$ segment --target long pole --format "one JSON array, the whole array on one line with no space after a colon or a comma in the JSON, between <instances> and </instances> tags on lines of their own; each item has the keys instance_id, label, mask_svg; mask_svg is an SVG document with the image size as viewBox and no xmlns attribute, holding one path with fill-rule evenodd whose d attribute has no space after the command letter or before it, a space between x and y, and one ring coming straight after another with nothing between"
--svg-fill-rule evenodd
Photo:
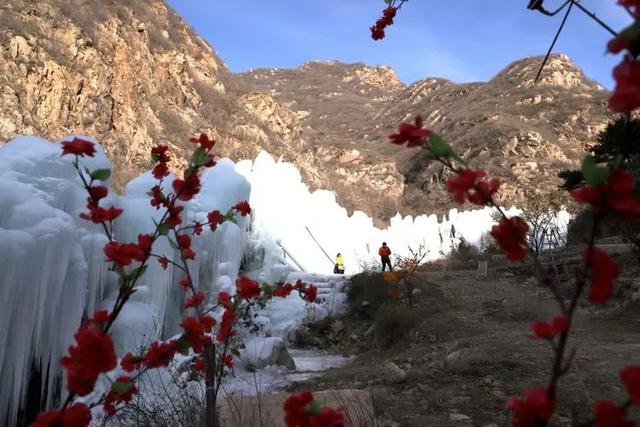
<instances>
[{"instance_id":1,"label":"long pole","mask_svg":"<svg viewBox=\"0 0 640 427\"><path fill-rule=\"evenodd\" d=\"M305 226L305 228L313 240L325 255L332 265L334 265L334 263L332 259L322 247L311 232L307 226Z\"/></svg>"}]
</instances>

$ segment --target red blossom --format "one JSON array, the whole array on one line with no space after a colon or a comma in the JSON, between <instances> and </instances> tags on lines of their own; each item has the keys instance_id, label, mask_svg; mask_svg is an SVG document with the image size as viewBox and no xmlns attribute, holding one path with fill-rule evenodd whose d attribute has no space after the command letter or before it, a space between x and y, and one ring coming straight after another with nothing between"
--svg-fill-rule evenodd
<instances>
[{"instance_id":1,"label":"red blossom","mask_svg":"<svg viewBox=\"0 0 640 427\"><path fill-rule=\"evenodd\" d=\"M218 224L222 224L224 216L222 214L219 210L214 210L216 211L209 212L207 216L207 217L211 230L214 231L217 229Z\"/></svg>"},{"instance_id":2,"label":"red blossom","mask_svg":"<svg viewBox=\"0 0 640 427\"><path fill-rule=\"evenodd\" d=\"M502 218L498 225L493 226L490 234L494 237L498 244L507 254L507 258L511 261L522 261L527 255L527 247L526 236L529 227L525 221L518 216L510 218Z\"/></svg>"},{"instance_id":3,"label":"red blossom","mask_svg":"<svg viewBox=\"0 0 640 427\"><path fill-rule=\"evenodd\" d=\"M202 234L203 230L203 228L201 224L197 222L196 222L193 228L193 234L198 236Z\"/></svg>"},{"instance_id":4,"label":"red blossom","mask_svg":"<svg viewBox=\"0 0 640 427\"><path fill-rule=\"evenodd\" d=\"M640 63L634 59L626 57L615 69L613 74L616 84L612 95L609 100L609 107L613 112L622 113L630 112L639 107L640 107Z\"/></svg>"},{"instance_id":5,"label":"red blossom","mask_svg":"<svg viewBox=\"0 0 640 427\"><path fill-rule=\"evenodd\" d=\"M313 394L309 391L303 391L290 395L283 404L283 408L285 413L285 422L288 427L296 427L308 425L308 418L309 416L307 408L313 401Z\"/></svg>"},{"instance_id":6,"label":"red blossom","mask_svg":"<svg viewBox=\"0 0 640 427\"><path fill-rule=\"evenodd\" d=\"M256 298L260 296L261 290L259 284L255 281L248 278L244 276L241 276L236 279L236 286L238 295L247 300Z\"/></svg>"},{"instance_id":7,"label":"red blossom","mask_svg":"<svg viewBox=\"0 0 640 427\"><path fill-rule=\"evenodd\" d=\"M618 276L619 270L618 265L610 258L608 254L598 247L586 248L582 255L584 261L591 271L591 285L589 293L589 298L592 303L597 304L601 304L607 301L613 293L613 284Z\"/></svg>"},{"instance_id":8,"label":"red blossom","mask_svg":"<svg viewBox=\"0 0 640 427\"><path fill-rule=\"evenodd\" d=\"M554 317L550 323L544 322L535 322L530 325L532 333L531 338L543 339L550 340L556 336L562 333L567 331L569 326L569 318L565 315L559 315Z\"/></svg>"},{"instance_id":9,"label":"red blossom","mask_svg":"<svg viewBox=\"0 0 640 427\"><path fill-rule=\"evenodd\" d=\"M174 180L172 185L173 189L177 196L179 200L187 201L191 200L200 190L200 179L197 174L193 174L185 180L177 179Z\"/></svg>"},{"instance_id":10,"label":"red blossom","mask_svg":"<svg viewBox=\"0 0 640 427\"><path fill-rule=\"evenodd\" d=\"M224 365L228 367L229 368L233 368L233 361L234 363L233 356L230 354L228 354L224 356L223 361Z\"/></svg>"},{"instance_id":11,"label":"red blossom","mask_svg":"<svg viewBox=\"0 0 640 427\"><path fill-rule=\"evenodd\" d=\"M199 306L204 300L205 299L205 295L202 291L198 291L189 299L185 302L184 307L186 308L190 308Z\"/></svg>"},{"instance_id":12,"label":"red blossom","mask_svg":"<svg viewBox=\"0 0 640 427\"><path fill-rule=\"evenodd\" d=\"M486 205L497 191L500 184L499 180L495 179L489 181L483 180L487 173L482 170L476 170L465 168L461 168L457 170L457 175L447 180L446 185L447 191L454 194L454 199L458 204L463 204L467 198L471 203L478 205Z\"/></svg>"},{"instance_id":13,"label":"red blossom","mask_svg":"<svg viewBox=\"0 0 640 427\"><path fill-rule=\"evenodd\" d=\"M196 359L194 363L194 369L199 372L204 373L206 372L206 360L203 358L200 357Z\"/></svg>"},{"instance_id":14,"label":"red blossom","mask_svg":"<svg viewBox=\"0 0 640 427\"><path fill-rule=\"evenodd\" d=\"M190 276L185 276L180 280L179 284L183 289L185 292L191 285L191 281L189 277Z\"/></svg>"},{"instance_id":15,"label":"red blossom","mask_svg":"<svg viewBox=\"0 0 640 427\"><path fill-rule=\"evenodd\" d=\"M140 368L140 365L143 359L137 356L134 356L130 353L126 353L121 360L120 365L125 372L131 372Z\"/></svg>"},{"instance_id":16,"label":"red blossom","mask_svg":"<svg viewBox=\"0 0 640 427\"><path fill-rule=\"evenodd\" d=\"M70 141L64 141L61 143L63 150L62 155L70 154L83 157L86 156L93 157L96 152L94 145L96 145L89 141L81 139L77 137Z\"/></svg>"},{"instance_id":17,"label":"red blossom","mask_svg":"<svg viewBox=\"0 0 640 427\"><path fill-rule=\"evenodd\" d=\"M606 212L609 208L616 211L626 218L632 218L640 213L640 203L634 198L635 186L635 180L627 170L620 169L612 172L605 184L597 187L587 186L571 191L572 198L581 203L590 204L593 208L594 213L598 214Z\"/></svg>"},{"instance_id":18,"label":"red blossom","mask_svg":"<svg viewBox=\"0 0 640 427\"><path fill-rule=\"evenodd\" d=\"M61 359L61 364L67 372L67 387L70 392L83 396L88 395L92 391L99 374L107 372L113 369L117 364L117 359L115 354L113 342L109 336L94 322L85 322L76 333L75 337L77 345L68 347L69 356L66 356Z\"/></svg>"},{"instance_id":19,"label":"red blossom","mask_svg":"<svg viewBox=\"0 0 640 427\"><path fill-rule=\"evenodd\" d=\"M216 338L218 342L223 343L227 342L230 338L236 335L236 332L232 330L233 325L237 318L234 312L228 309L226 309L223 314L220 324L220 327Z\"/></svg>"},{"instance_id":20,"label":"red blossom","mask_svg":"<svg viewBox=\"0 0 640 427\"><path fill-rule=\"evenodd\" d=\"M629 395L631 403L636 406L640 406L640 365L632 365L627 367L620 372L620 377Z\"/></svg>"},{"instance_id":21,"label":"red blossom","mask_svg":"<svg viewBox=\"0 0 640 427\"><path fill-rule=\"evenodd\" d=\"M165 197L160 186L159 185L155 185L150 191L151 195L150 204L157 209L161 208L160 207L164 202L165 201Z\"/></svg>"},{"instance_id":22,"label":"red blossom","mask_svg":"<svg viewBox=\"0 0 640 427\"><path fill-rule=\"evenodd\" d=\"M218 301L217 299L218 305L219 305L227 309L231 309L232 307L231 297L229 293L225 292L220 292L218 295Z\"/></svg>"},{"instance_id":23,"label":"red blossom","mask_svg":"<svg viewBox=\"0 0 640 427\"><path fill-rule=\"evenodd\" d=\"M626 415L626 410L623 408L618 408L615 403L609 400L602 400L597 402L593 409L593 414L595 425L595 427L634 427L635 424L631 421L627 420Z\"/></svg>"},{"instance_id":24,"label":"red blossom","mask_svg":"<svg viewBox=\"0 0 640 427\"><path fill-rule=\"evenodd\" d=\"M157 259L162 268L165 270L168 268L169 261L167 257L165 256L163 256Z\"/></svg>"},{"instance_id":25,"label":"red blossom","mask_svg":"<svg viewBox=\"0 0 640 427\"><path fill-rule=\"evenodd\" d=\"M211 150L214 146L216 142L213 140L209 139L208 135L204 133L203 133L197 138L190 138L189 142L200 145L203 148L207 150Z\"/></svg>"},{"instance_id":26,"label":"red blossom","mask_svg":"<svg viewBox=\"0 0 640 427\"><path fill-rule=\"evenodd\" d=\"M156 180L160 180L169 175L169 170L167 164L164 162L160 162L153 167L152 174Z\"/></svg>"},{"instance_id":27,"label":"red blossom","mask_svg":"<svg viewBox=\"0 0 640 427\"><path fill-rule=\"evenodd\" d=\"M122 214L123 210L118 208L112 207L106 209L98 206L94 203L90 202L87 206L89 213L82 213L78 216L85 220L90 221L97 224L105 222L110 222L116 219Z\"/></svg>"},{"instance_id":28,"label":"red blossom","mask_svg":"<svg viewBox=\"0 0 640 427\"><path fill-rule=\"evenodd\" d=\"M310 285L305 287L304 294L304 300L311 303L315 302L317 298L317 294L318 288L312 285Z\"/></svg>"},{"instance_id":29,"label":"red blossom","mask_svg":"<svg viewBox=\"0 0 640 427\"><path fill-rule=\"evenodd\" d=\"M36 420L31 425L31 427L85 427L89 426L92 418L89 408L83 403L76 403L60 411L52 411L39 414Z\"/></svg>"},{"instance_id":30,"label":"red blossom","mask_svg":"<svg viewBox=\"0 0 640 427\"><path fill-rule=\"evenodd\" d=\"M304 287L304 284L301 279L297 279L297 280L293 287L294 287L295 290L298 290Z\"/></svg>"},{"instance_id":31,"label":"red blossom","mask_svg":"<svg viewBox=\"0 0 640 427\"><path fill-rule=\"evenodd\" d=\"M143 255L138 261L142 261L150 254L151 250L154 240L153 236L149 234L138 234L138 247Z\"/></svg>"},{"instance_id":32,"label":"red blossom","mask_svg":"<svg viewBox=\"0 0 640 427\"><path fill-rule=\"evenodd\" d=\"M214 318L208 315L203 315L199 317L199 321L206 331L211 331L211 330L216 324L216 322Z\"/></svg>"},{"instance_id":33,"label":"red blossom","mask_svg":"<svg viewBox=\"0 0 640 427\"><path fill-rule=\"evenodd\" d=\"M556 399L550 400L548 394L546 387L540 387L526 394L525 398L510 398L507 404L507 408L513 410L513 418L512 427L534 427L545 424L552 415L555 409Z\"/></svg>"},{"instance_id":34,"label":"red blossom","mask_svg":"<svg viewBox=\"0 0 640 427\"><path fill-rule=\"evenodd\" d=\"M176 205L172 202L167 204L167 208L169 215L165 222L165 223L174 228L182 223L182 219L180 215L184 208L183 206Z\"/></svg>"},{"instance_id":35,"label":"red blossom","mask_svg":"<svg viewBox=\"0 0 640 427\"><path fill-rule=\"evenodd\" d=\"M153 342L150 346L143 360L144 365L149 368L167 367L177 351L177 342L173 339L172 341L160 343L158 342Z\"/></svg>"},{"instance_id":36,"label":"red blossom","mask_svg":"<svg viewBox=\"0 0 640 427\"><path fill-rule=\"evenodd\" d=\"M133 397L138 391L133 382L133 379L127 376L120 376L113 385L111 390L106 394L103 406L105 412L109 417L115 414L116 410L115 406L119 403L125 403L130 402ZM118 388L120 387L127 390L123 392L119 392Z\"/></svg>"},{"instance_id":37,"label":"red blossom","mask_svg":"<svg viewBox=\"0 0 640 427\"><path fill-rule=\"evenodd\" d=\"M293 285L287 283L279 287L274 291L273 296L283 298L288 297L294 289Z\"/></svg>"},{"instance_id":38,"label":"red blossom","mask_svg":"<svg viewBox=\"0 0 640 427\"><path fill-rule=\"evenodd\" d=\"M97 310L94 314L91 320L96 323L102 325L108 323L110 319L110 313L106 310Z\"/></svg>"},{"instance_id":39,"label":"red blossom","mask_svg":"<svg viewBox=\"0 0 640 427\"><path fill-rule=\"evenodd\" d=\"M170 161L170 157L167 153L168 149L168 146L164 145L158 145L153 147L151 151L152 157L153 160L157 162L166 163Z\"/></svg>"},{"instance_id":40,"label":"red blossom","mask_svg":"<svg viewBox=\"0 0 640 427\"><path fill-rule=\"evenodd\" d=\"M115 242L110 242L105 245L104 250L108 260L121 267L127 266L134 260L143 260L144 255L137 244L130 243L128 244L123 244Z\"/></svg>"},{"instance_id":41,"label":"red blossom","mask_svg":"<svg viewBox=\"0 0 640 427\"><path fill-rule=\"evenodd\" d=\"M191 345L194 352L199 354L204 350L204 346L210 344L211 338L205 334L205 328L199 320L192 316L184 318L180 325L184 330L184 337Z\"/></svg>"},{"instance_id":42,"label":"red blossom","mask_svg":"<svg viewBox=\"0 0 640 427\"><path fill-rule=\"evenodd\" d=\"M96 202L108 196L108 189L107 187L102 185L97 185L99 186L93 186L88 189L89 193L93 201Z\"/></svg>"},{"instance_id":43,"label":"red blossom","mask_svg":"<svg viewBox=\"0 0 640 427\"><path fill-rule=\"evenodd\" d=\"M248 202L246 201L240 201L233 207L237 212L241 214L241 216L246 216L250 214L251 212L251 208Z\"/></svg>"},{"instance_id":44,"label":"red blossom","mask_svg":"<svg viewBox=\"0 0 640 427\"><path fill-rule=\"evenodd\" d=\"M416 147L425 145L428 137L432 134L431 130L423 128L423 124L422 117L418 115L415 119L415 124L404 123L404 122L399 125L398 133L392 134L388 137L393 144L402 145L406 142L408 142L407 147Z\"/></svg>"}]
</instances>

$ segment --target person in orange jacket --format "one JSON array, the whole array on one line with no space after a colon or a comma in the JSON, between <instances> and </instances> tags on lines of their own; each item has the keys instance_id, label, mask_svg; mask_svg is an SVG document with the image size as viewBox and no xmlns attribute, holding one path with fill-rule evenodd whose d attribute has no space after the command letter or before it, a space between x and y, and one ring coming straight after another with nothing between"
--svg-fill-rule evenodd
<instances>
[{"instance_id":1,"label":"person in orange jacket","mask_svg":"<svg viewBox=\"0 0 640 427\"><path fill-rule=\"evenodd\" d=\"M385 271L385 267L387 266L389 267L389 271L393 271L392 265L390 259L391 251L389 247L387 246L386 242L383 242L382 245L379 250L379 254L381 258L382 265L382 269L383 273Z\"/></svg>"}]
</instances>

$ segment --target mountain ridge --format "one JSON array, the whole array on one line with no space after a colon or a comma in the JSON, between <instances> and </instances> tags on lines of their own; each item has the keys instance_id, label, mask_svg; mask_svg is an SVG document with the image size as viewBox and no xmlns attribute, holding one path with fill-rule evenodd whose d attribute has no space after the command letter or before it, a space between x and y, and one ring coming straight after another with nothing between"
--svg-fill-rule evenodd
<instances>
[{"instance_id":1,"label":"mountain ridge","mask_svg":"<svg viewBox=\"0 0 640 427\"><path fill-rule=\"evenodd\" d=\"M457 83L438 78L428 78L404 85L389 66L333 61L307 61L296 68L258 68L242 73L232 74L210 45L199 36L162 0L106 0L97 5L87 0L50 0L34 3L24 0L13 0L0 6L0 144L18 134L33 133L54 140L69 134L88 134L100 140L116 166L115 180L117 188L148 167L148 151L154 143L168 143L177 156L176 167L184 163L190 149L187 139L195 132L208 132L218 140L218 152L235 160L253 158L261 149L296 163L309 187L335 190L339 202L349 210L363 210L381 223L396 214L443 213L454 205L441 184L448 174L418 152L388 144L387 135L395 131L399 122L421 114L427 125L443 135L474 166L482 166L504 182L501 201L517 204L526 198L525 192L547 192L557 183L556 170L576 166L584 150L611 117L606 108L607 91L591 80L564 55L552 55L539 84L532 84L541 58L532 56L512 63L487 82Z\"/></svg>"}]
</instances>

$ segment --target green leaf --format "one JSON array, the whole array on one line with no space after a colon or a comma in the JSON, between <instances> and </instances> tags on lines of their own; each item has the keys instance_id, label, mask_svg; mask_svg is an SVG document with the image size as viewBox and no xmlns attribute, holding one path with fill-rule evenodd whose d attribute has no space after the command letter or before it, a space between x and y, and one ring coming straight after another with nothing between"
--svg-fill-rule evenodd
<instances>
[{"instance_id":1,"label":"green leaf","mask_svg":"<svg viewBox=\"0 0 640 427\"><path fill-rule=\"evenodd\" d=\"M192 156L191 162L194 166L199 167L205 165L209 161L206 150L203 147L199 146L194 152Z\"/></svg>"},{"instance_id":2,"label":"green leaf","mask_svg":"<svg viewBox=\"0 0 640 427\"><path fill-rule=\"evenodd\" d=\"M109 179L111 175L111 170L109 169L98 169L91 172L90 173L90 177L94 180L105 181Z\"/></svg>"},{"instance_id":3,"label":"green leaf","mask_svg":"<svg viewBox=\"0 0 640 427\"><path fill-rule=\"evenodd\" d=\"M434 154L440 157L449 158L454 154L454 152L450 145L438 134L432 134L429 138L429 143L430 147Z\"/></svg>"},{"instance_id":4,"label":"green leaf","mask_svg":"<svg viewBox=\"0 0 640 427\"><path fill-rule=\"evenodd\" d=\"M584 157L581 170L586 181L589 185L593 186L597 186L601 185L605 183L609 176L610 172L609 168L605 166L598 166L595 160L590 154Z\"/></svg>"},{"instance_id":5,"label":"green leaf","mask_svg":"<svg viewBox=\"0 0 640 427\"><path fill-rule=\"evenodd\" d=\"M322 408L320 404L318 402L314 401L307 407L308 412L312 415L316 415L320 412Z\"/></svg>"},{"instance_id":6,"label":"green leaf","mask_svg":"<svg viewBox=\"0 0 640 427\"><path fill-rule=\"evenodd\" d=\"M125 382L117 381L112 384L111 389L113 391L119 395L123 395L130 391L134 386L134 382Z\"/></svg>"},{"instance_id":7,"label":"green leaf","mask_svg":"<svg viewBox=\"0 0 640 427\"><path fill-rule=\"evenodd\" d=\"M181 354L186 355L189 353L189 349L191 348L191 344L187 340L183 334L178 340L178 341L176 345L178 350Z\"/></svg>"},{"instance_id":8,"label":"green leaf","mask_svg":"<svg viewBox=\"0 0 640 427\"><path fill-rule=\"evenodd\" d=\"M387 4L390 4L391 2L391 0L385 0L383 1Z\"/></svg>"},{"instance_id":9,"label":"green leaf","mask_svg":"<svg viewBox=\"0 0 640 427\"><path fill-rule=\"evenodd\" d=\"M170 230L171 230L171 226L165 222L166 223L164 223L157 225L157 229L159 234L165 236L167 236L168 235Z\"/></svg>"}]
</instances>

